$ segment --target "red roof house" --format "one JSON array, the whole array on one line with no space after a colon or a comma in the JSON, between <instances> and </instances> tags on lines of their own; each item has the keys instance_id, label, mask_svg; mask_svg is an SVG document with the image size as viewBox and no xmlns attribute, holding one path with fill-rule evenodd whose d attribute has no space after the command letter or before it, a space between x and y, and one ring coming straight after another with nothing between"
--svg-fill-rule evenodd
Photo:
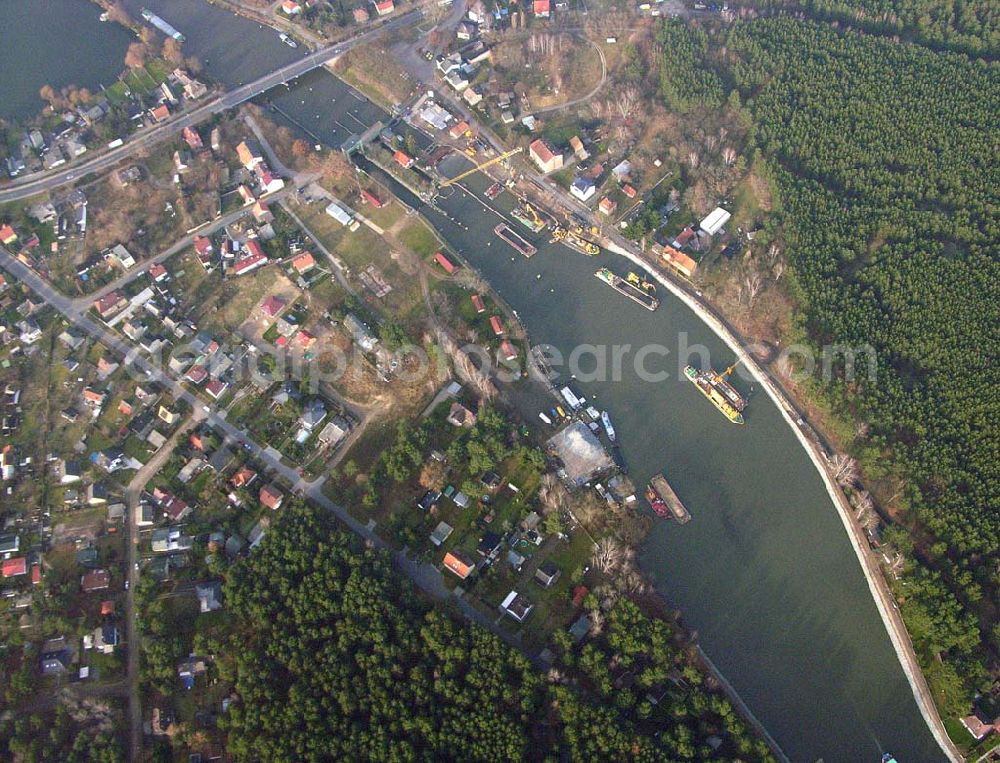
<instances>
[{"instance_id":1,"label":"red roof house","mask_svg":"<svg viewBox=\"0 0 1000 763\"><path fill-rule=\"evenodd\" d=\"M403 151L397 150L394 154L394 160L401 166L407 169L413 166L415 160Z\"/></svg>"},{"instance_id":2,"label":"red roof house","mask_svg":"<svg viewBox=\"0 0 1000 763\"><path fill-rule=\"evenodd\" d=\"M501 321L499 317L494 315L490 319L490 323L495 335L500 336L504 334L504 329Z\"/></svg>"},{"instance_id":3,"label":"red roof house","mask_svg":"<svg viewBox=\"0 0 1000 763\"><path fill-rule=\"evenodd\" d=\"M281 490L272 484L269 484L262 487L259 492L259 499L262 504L270 509L275 510L279 508L283 501L284 496Z\"/></svg>"},{"instance_id":4,"label":"red roof house","mask_svg":"<svg viewBox=\"0 0 1000 763\"><path fill-rule=\"evenodd\" d=\"M274 318L278 316L284 309L287 305L287 300L277 295L269 295L261 305L262 312L269 317Z\"/></svg>"},{"instance_id":5,"label":"red roof house","mask_svg":"<svg viewBox=\"0 0 1000 763\"><path fill-rule=\"evenodd\" d=\"M435 254L434 260L449 274L454 274L457 270L457 266L448 259L441 251Z\"/></svg>"},{"instance_id":6,"label":"red roof house","mask_svg":"<svg viewBox=\"0 0 1000 763\"><path fill-rule=\"evenodd\" d=\"M23 575L27 573L27 560L24 556L8 559L3 561L2 566L2 574L3 578L8 578Z\"/></svg>"},{"instance_id":7,"label":"red roof house","mask_svg":"<svg viewBox=\"0 0 1000 763\"><path fill-rule=\"evenodd\" d=\"M536 17L543 18L549 18L551 14L551 9L550 0L533 0L533 12Z\"/></svg>"},{"instance_id":8,"label":"red roof house","mask_svg":"<svg viewBox=\"0 0 1000 763\"><path fill-rule=\"evenodd\" d=\"M486 311L486 307L481 296L477 294L471 295L471 301L478 315Z\"/></svg>"}]
</instances>

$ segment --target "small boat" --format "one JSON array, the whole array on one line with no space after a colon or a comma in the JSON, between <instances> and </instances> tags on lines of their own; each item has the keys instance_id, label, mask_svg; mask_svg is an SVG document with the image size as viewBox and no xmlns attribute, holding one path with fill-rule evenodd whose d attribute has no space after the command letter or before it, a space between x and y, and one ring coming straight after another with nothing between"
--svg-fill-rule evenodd
<instances>
[{"instance_id":1,"label":"small boat","mask_svg":"<svg viewBox=\"0 0 1000 763\"><path fill-rule=\"evenodd\" d=\"M278 38L287 45L292 48L297 48L297 44L295 40L285 33L281 33Z\"/></svg>"},{"instance_id":2,"label":"small boat","mask_svg":"<svg viewBox=\"0 0 1000 763\"><path fill-rule=\"evenodd\" d=\"M881 759L881 763L897 763L895 757L890 753L883 754Z\"/></svg>"},{"instance_id":3,"label":"small boat","mask_svg":"<svg viewBox=\"0 0 1000 763\"><path fill-rule=\"evenodd\" d=\"M496 198L503 190L503 186L500 182L496 182L488 188L485 194L487 198L491 200Z\"/></svg>"},{"instance_id":4,"label":"small boat","mask_svg":"<svg viewBox=\"0 0 1000 763\"><path fill-rule=\"evenodd\" d=\"M616 433L610 419L609 414L604 410L601 414L601 421L608 438L612 443L616 443Z\"/></svg>"},{"instance_id":5,"label":"small boat","mask_svg":"<svg viewBox=\"0 0 1000 763\"><path fill-rule=\"evenodd\" d=\"M545 424L552 425L552 419L547 415L543 412L539 412L539 417Z\"/></svg>"}]
</instances>

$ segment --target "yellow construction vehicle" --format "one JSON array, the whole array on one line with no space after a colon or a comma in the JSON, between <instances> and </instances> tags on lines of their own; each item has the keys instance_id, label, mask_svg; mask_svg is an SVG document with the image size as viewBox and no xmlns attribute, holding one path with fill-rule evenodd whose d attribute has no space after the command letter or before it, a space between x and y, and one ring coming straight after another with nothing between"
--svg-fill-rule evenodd
<instances>
[{"instance_id":1,"label":"yellow construction vehicle","mask_svg":"<svg viewBox=\"0 0 1000 763\"><path fill-rule=\"evenodd\" d=\"M493 165L504 161L510 157L523 151L523 147L516 148L505 152L489 160L477 165L473 168L462 173L452 178L443 181L439 183L438 188L444 188L452 185L468 177Z\"/></svg>"},{"instance_id":2,"label":"yellow construction vehicle","mask_svg":"<svg viewBox=\"0 0 1000 763\"><path fill-rule=\"evenodd\" d=\"M656 285L644 277L639 275L634 272L629 272L627 275L627 281L635 286L640 288L651 294L655 294L656 290Z\"/></svg>"}]
</instances>

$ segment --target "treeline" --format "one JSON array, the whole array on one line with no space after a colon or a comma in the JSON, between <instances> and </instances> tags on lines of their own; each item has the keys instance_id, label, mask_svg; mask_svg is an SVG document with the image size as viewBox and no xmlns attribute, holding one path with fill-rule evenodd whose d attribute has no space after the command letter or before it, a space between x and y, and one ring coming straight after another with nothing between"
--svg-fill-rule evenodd
<instances>
[{"instance_id":1,"label":"treeline","mask_svg":"<svg viewBox=\"0 0 1000 763\"><path fill-rule=\"evenodd\" d=\"M679 19L670 19L661 24L656 35L656 49L659 61L659 79L660 95L668 107L673 111L685 113L697 106L712 108L721 105L723 94L723 87L716 73L702 64L708 50L708 37L702 29L685 23Z\"/></svg>"},{"instance_id":2,"label":"treeline","mask_svg":"<svg viewBox=\"0 0 1000 763\"><path fill-rule=\"evenodd\" d=\"M871 32L902 35L936 48L947 48L971 54L994 57L1000 53L1000 5L994 0L867 0L754 0L754 6L768 8L802 8L814 16L845 21Z\"/></svg>"},{"instance_id":3,"label":"treeline","mask_svg":"<svg viewBox=\"0 0 1000 763\"><path fill-rule=\"evenodd\" d=\"M389 558L334 528L325 516L301 507L286 514L249 558L234 566L224 590L240 636L225 649L236 657L236 701L222 721L229 737L228 748L240 760L295 761L374 759L383 760L533 760L550 759L652 760L733 759L727 750L746 749L742 759L763 759L766 754L725 706L706 698L702 713L689 716L686 705L671 701L655 723L630 718L624 705L597 702L575 679L536 671L525 658L490 633L421 602L392 568ZM624 644L616 648L625 656L635 650ZM623 610L629 624L637 619L634 612ZM723 744L716 752L708 740Z\"/></svg>"},{"instance_id":4,"label":"treeline","mask_svg":"<svg viewBox=\"0 0 1000 763\"><path fill-rule=\"evenodd\" d=\"M717 65L724 79L735 86L754 119L752 143L772 163L784 205L777 222L791 260L793 286L811 336L819 344L872 345L878 357L878 378L838 379L832 390L843 409L871 425L855 444L870 480L901 485L895 504L934 538L917 546L913 555L935 572L911 565L899 590L917 649L947 715L966 711L975 689L986 683L987 648L1000 649L995 609L1000 583L1000 388L997 384L1000 338L1000 168L995 156L1000 140L1000 66L955 55L785 17L734 25Z\"/></svg>"},{"instance_id":5,"label":"treeline","mask_svg":"<svg viewBox=\"0 0 1000 763\"><path fill-rule=\"evenodd\" d=\"M88 723L78 723L65 706L59 705L51 712L39 712L0 721L0 758L28 763L49 763L54 760L63 763L124 763L126 759L124 744L115 733L107 719Z\"/></svg>"}]
</instances>

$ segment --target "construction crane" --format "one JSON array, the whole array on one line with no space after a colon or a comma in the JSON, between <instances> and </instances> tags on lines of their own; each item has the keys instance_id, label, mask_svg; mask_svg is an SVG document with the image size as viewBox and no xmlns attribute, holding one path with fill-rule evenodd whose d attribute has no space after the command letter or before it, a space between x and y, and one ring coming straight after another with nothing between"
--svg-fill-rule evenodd
<instances>
[{"instance_id":1,"label":"construction crane","mask_svg":"<svg viewBox=\"0 0 1000 763\"><path fill-rule=\"evenodd\" d=\"M503 161L514 155L523 152L523 147L516 148L505 152L487 161L477 165L473 168L462 173L452 178L446 180L439 183L439 188L444 188L459 182L464 179L495 164Z\"/></svg>"},{"instance_id":2,"label":"construction crane","mask_svg":"<svg viewBox=\"0 0 1000 763\"><path fill-rule=\"evenodd\" d=\"M525 198L522 201L524 209L531 218L532 222L540 230L546 225L535 209Z\"/></svg>"},{"instance_id":3,"label":"construction crane","mask_svg":"<svg viewBox=\"0 0 1000 763\"><path fill-rule=\"evenodd\" d=\"M736 367L741 363L741 359L737 359L735 363L730 366L722 373L717 375L717 380L721 382L734 371Z\"/></svg>"}]
</instances>

